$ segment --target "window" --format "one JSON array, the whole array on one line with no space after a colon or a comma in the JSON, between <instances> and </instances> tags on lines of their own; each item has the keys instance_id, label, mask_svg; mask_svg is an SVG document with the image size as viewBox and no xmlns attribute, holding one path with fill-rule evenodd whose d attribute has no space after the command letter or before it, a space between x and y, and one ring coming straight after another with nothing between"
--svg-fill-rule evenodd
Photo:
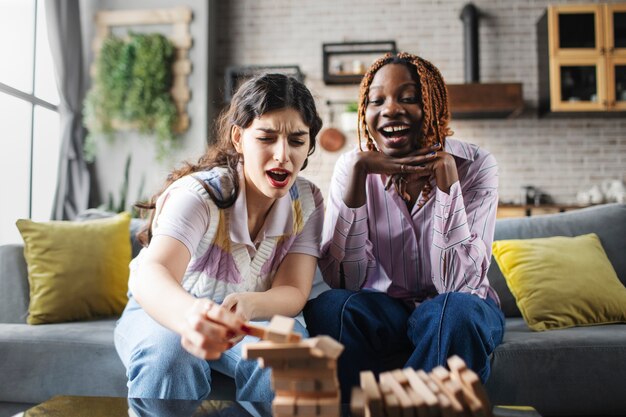
<instances>
[{"instance_id":1,"label":"window","mask_svg":"<svg viewBox=\"0 0 626 417\"><path fill-rule=\"evenodd\" d=\"M58 106L59 100L45 22L44 0L0 0L0 53L2 57L0 68L0 113L1 117L0 152L0 244L22 242L14 222L19 218L29 218L40 221L50 220L54 195L56 189L60 138Z\"/></svg>"}]
</instances>

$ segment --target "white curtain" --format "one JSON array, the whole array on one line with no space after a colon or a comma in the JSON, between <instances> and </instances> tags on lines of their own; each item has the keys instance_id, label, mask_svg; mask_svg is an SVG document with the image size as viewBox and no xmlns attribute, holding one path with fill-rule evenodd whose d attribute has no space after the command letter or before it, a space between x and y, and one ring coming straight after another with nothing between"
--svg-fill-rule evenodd
<instances>
[{"instance_id":1,"label":"white curtain","mask_svg":"<svg viewBox=\"0 0 626 417\"><path fill-rule=\"evenodd\" d=\"M63 220L71 220L88 207L90 174L83 156L84 131L81 113L84 95L83 76L82 41L79 1L71 0L45 0L45 5L48 36L54 64L60 99L59 109L61 132L61 152L60 156L58 182L53 206L52 219Z\"/></svg>"}]
</instances>

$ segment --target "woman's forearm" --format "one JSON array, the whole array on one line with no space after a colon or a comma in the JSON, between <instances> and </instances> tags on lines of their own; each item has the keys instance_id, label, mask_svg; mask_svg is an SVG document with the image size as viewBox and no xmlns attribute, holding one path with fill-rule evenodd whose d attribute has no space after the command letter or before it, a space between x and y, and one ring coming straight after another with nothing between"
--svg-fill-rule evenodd
<instances>
[{"instance_id":1,"label":"woman's forearm","mask_svg":"<svg viewBox=\"0 0 626 417\"><path fill-rule=\"evenodd\" d=\"M366 202L366 186L367 172L363 167L363 163L360 159L356 159L352 168L349 172L343 197L344 202L348 208L357 208L363 206Z\"/></svg>"},{"instance_id":2,"label":"woman's forearm","mask_svg":"<svg viewBox=\"0 0 626 417\"><path fill-rule=\"evenodd\" d=\"M254 293L255 299L251 320L267 320L276 315L281 315L291 317L298 315L302 310L308 298L298 288L287 285L283 285L274 287L264 292Z\"/></svg>"},{"instance_id":3,"label":"woman's forearm","mask_svg":"<svg viewBox=\"0 0 626 417\"><path fill-rule=\"evenodd\" d=\"M164 326L175 332L180 334L184 325L185 315L195 300L195 298L184 290L180 284L171 275L167 268L158 264L151 264L147 263L141 266L141 270L136 279L132 282L131 290L136 300L149 315Z\"/></svg>"}]
</instances>

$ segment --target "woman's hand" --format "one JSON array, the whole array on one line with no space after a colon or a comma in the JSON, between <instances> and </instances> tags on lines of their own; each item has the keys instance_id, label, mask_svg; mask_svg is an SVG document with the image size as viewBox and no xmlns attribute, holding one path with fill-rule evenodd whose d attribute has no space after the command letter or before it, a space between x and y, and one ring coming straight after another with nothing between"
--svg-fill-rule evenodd
<instances>
[{"instance_id":1,"label":"woman's hand","mask_svg":"<svg viewBox=\"0 0 626 417\"><path fill-rule=\"evenodd\" d=\"M244 324L241 319L227 309L207 299L196 299L186 314L186 321L181 334L181 343L184 348L196 357L209 360L220 358L222 352L232 347L235 343L234 339L243 334L240 327Z\"/></svg>"},{"instance_id":2,"label":"woman's hand","mask_svg":"<svg viewBox=\"0 0 626 417\"><path fill-rule=\"evenodd\" d=\"M444 151L438 151L433 159L427 166L435 177L437 188L442 191L448 194L451 186L458 181L458 174L455 160L452 155Z\"/></svg>"},{"instance_id":3,"label":"woman's hand","mask_svg":"<svg viewBox=\"0 0 626 417\"><path fill-rule=\"evenodd\" d=\"M425 148L419 149L409 156L397 158L389 156L382 152L359 152L353 168L363 174L382 174L386 175L401 174L416 174L420 176L430 175L430 170L427 169L426 164L431 163L436 156L435 152L440 148L440 145L435 145Z\"/></svg>"},{"instance_id":4,"label":"woman's hand","mask_svg":"<svg viewBox=\"0 0 626 417\"><path fill-rule=\"evenodd\" d=\"M254 306L254 299L261 293L247 292L242 292L240 293L234 293L227 295L222 303L222 307L228 311L236 314L243 322L255 319Z\"/></svg>"},{"instance_id":5,"label":"woman's hand","mask_svg":"<svg viewBox=\"0 0 626 417\"><path fill-rule=\"evenodd\" d=\"M390 176L402 175L408 180L413 181L413 188L420 184L419 191L410 190L418 194L426 180L432 173L432 168L430 165L437 156L437 151L441 145L434 145L429 147L416 150L412 155L397 158L389 156L381 152L359 152L356 157L352 170L349 174L343 197L345 204L351 208L358 208L365 204L366 198L365 187L366 179L368 174L380 174ZM423 178L420 182L416 180Z\"/></svg>"}]
</instances>

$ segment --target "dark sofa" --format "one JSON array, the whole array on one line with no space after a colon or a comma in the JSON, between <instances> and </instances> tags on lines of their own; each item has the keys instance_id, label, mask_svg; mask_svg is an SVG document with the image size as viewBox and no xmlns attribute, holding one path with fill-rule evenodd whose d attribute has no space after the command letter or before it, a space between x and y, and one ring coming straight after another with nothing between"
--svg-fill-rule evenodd
<instances>
[{"instance_id":1,"label":"dark sofa","mask_svg":"<svg viewBox=\"0 0 626 417\"><path fill-rule=\"evenodd\" d=\"M626 324L622 324L533 332L525 324L494 260L488 273L490 280L499 294L507 320L504 341L494 352L492 374L486 385L493 404L532 405L545 416L626 416ZM126 396L126 375L113 344L114 319L96 321L32 326L26 324L29 295L26 266L21 245L0 245L0 417L7 416L56 395ZM560 214L526 218L497 220L495 239L528 238L560 235L572 236L594 232L598 235L622 283L626 283L626 205L611 204ZM212 398L232 399L234 386L232 380L214 372ZM323 289L320 283L315 289L316 294Z\"/></svg>"}]
</instances>

